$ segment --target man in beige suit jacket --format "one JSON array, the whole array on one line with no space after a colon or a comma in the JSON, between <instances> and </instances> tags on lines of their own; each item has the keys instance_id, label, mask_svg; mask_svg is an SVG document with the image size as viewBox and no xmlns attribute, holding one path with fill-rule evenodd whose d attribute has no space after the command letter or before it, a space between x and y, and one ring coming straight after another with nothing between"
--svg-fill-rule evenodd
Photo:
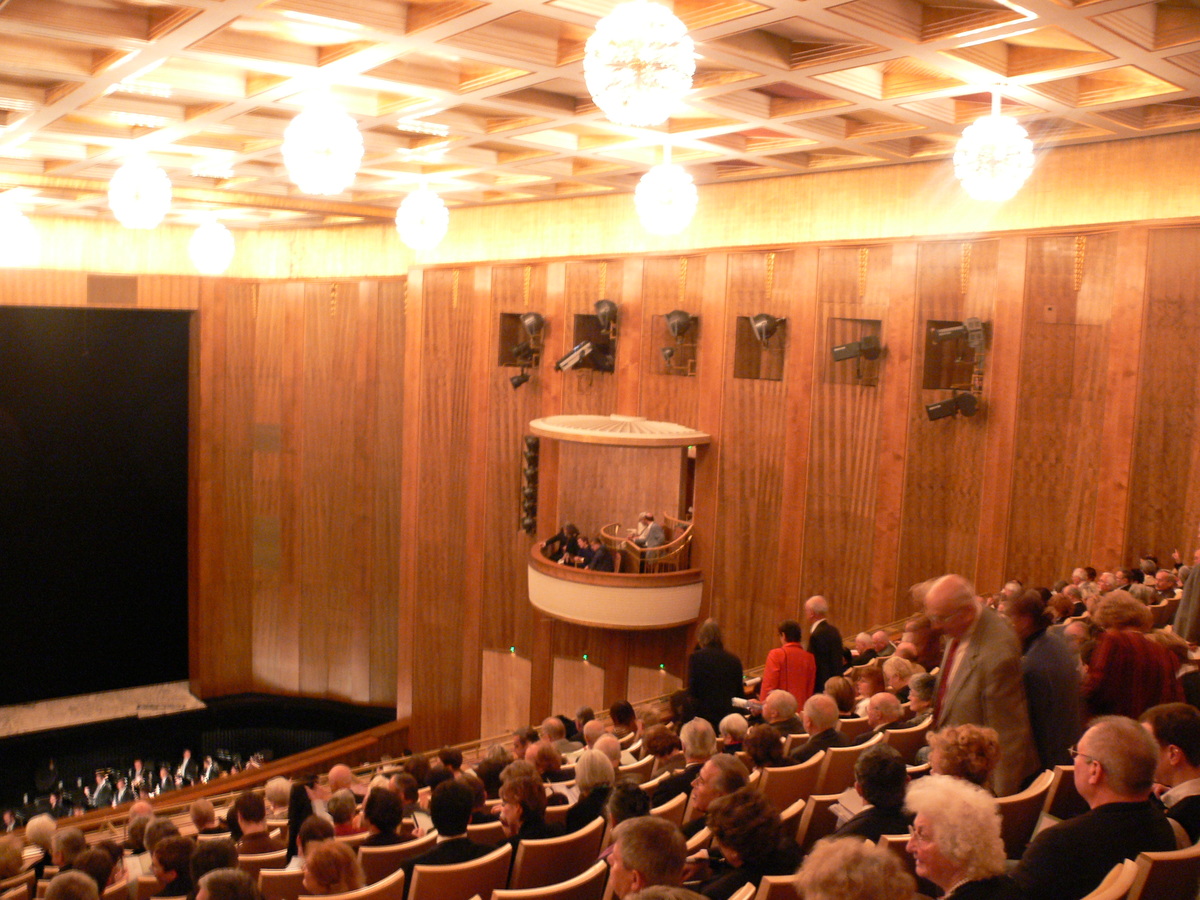
<instances>
[{"instance_id":1,"label":"man in beige suit jacket","mask_svg":"<svg viewBox=\"0 0 1200 900\"><path fill-rule=\"evenodd\" d=\"M1014 631L992 610L981 605L970 582L958 575L947 575L933 581L925 595L925 610L935 628L946 636L947 646L942 662L935 697L933 729L969 723L996 729L1002 754L992 777L998 797L1015 793L1039 767L1030 727L1020 665L1022 649Z\"/></svg>"}]
</instances>

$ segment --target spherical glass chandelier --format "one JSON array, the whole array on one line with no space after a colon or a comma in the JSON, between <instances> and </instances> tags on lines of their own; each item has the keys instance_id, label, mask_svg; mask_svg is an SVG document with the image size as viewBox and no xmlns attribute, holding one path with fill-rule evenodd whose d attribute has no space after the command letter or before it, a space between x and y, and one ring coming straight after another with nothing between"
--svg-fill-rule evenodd
<instances>
[{"instance_id":1,"label":"spherical glass chandelier","mask_svg":"<svg viewBox=\"0 0 1200 900\"><path fill-rule=\"evenodd\" d=\"M235 250L235 242L232 234L225 225L218 221L214 220L201 224L193 234L189 242L189 255L198 272L208 275L219 275L224 273L231 263Z\"/></svg>"},{"instance_id":2,"label":"spherical glass chandelier","mask_svg":"<svg viewBox=\"0 0 1200 900\"><path fill-rule=\"evenodd\" d=\"M694 216L698 200L698 194L692 176L681 167L670 162L669 148L664 152L664 162L648 170L639 181L634 194L635 205L643 227L649 232L660 235L671 235L679 233L687 227Z\"/></svg>"},{"instance_id":3,"label":"spherical glass chandelier","mask_svg":"<svg viewBox=\"0 0 1200 900\"><path fill-rule=\"evenodd\" d=\"M611 121L619 125L645 127L662 124L691 88L695 69L694 44L683 22L663 5L645 0L631 0L618 6L598 22L595 31L587 40L584 61L585 82L593 100Z\"/></svg>"},{"instance_id":4,"label":"spherical glass chandelier","mask_svg":"<svg viewBox=\"0 0 1200 900\"><path fill-rule=\"evenodd\" d=\"M999 93L993 93L991 114L978 119L964 130L956 148L953 159L955 174L968 194L977 201L1003 202L1013 197L1027 180L1034 166L1033 145L1026 130L1014 119L1001 115Z\"/></svg>"},{"instance_id":5,"label":"spherical glass chandelier","mask_svg":"<svg viewBox=\"0 0 1200 900\"><path fill-rule=\"evenodd\" d=\"M28 217L10 201L0 198L0 267L14 267L31 268L37 266L40 255L40 239L36 229Z\"/></svg>"},{"instance_id":6,"label":"spherical glass chandelier","mask_svg":"<svg viewBox=\"0 0 1200 900\"><path fill-rule=\"evenodd\" d=\"M285 128L282 149L283 160L290 179L305 193L315 195L332 195L342 193L352 184L362 160L364 149L363 139L355 119L349 114L327 93L318 93L311 98L304 108Z\"/></svg>"},{"instance_id":7,"label":"spherical glass chandelier","mask_svg":"<svg viewBox=\"0 0 1200 900\"><path fill-rule=\"evenodd\" d=\"M449 212L442 198L436 192L423 185L405 197L397 210L395 221L397 230L403 243L416 250L429 250L436 246L443 238L448 230Z\"/></svg>"},{"instance_id":8,"label":"spherical glass chandelier","mask_svg":"<svg viewBox=\"0 0 1200 900\"><path fill-rule=\"evenodd\" d=\"M153 229L160 224L171 206L172 188L171 182L165 172L145 157L140 156L131 159L119 168L110 181L108 195L110 208L120 223L129 229Z\"/></svg>"}]
</instances>

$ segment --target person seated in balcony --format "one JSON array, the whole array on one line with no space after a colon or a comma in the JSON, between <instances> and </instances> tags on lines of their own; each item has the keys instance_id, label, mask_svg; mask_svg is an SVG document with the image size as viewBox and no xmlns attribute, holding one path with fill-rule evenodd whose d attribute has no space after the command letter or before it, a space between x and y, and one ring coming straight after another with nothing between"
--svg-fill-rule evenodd
<instances>
[{"instance_id":1,"label":"person seated in balcony","mask_svg":"<svg viewBox=\"0 0 1200 900\"><path fill-rule=\"evenodd\" d=\"M561 530L542 544L543 554L552 561L569 564L572 559L581 555L582 546L579 529L572 523L568 522L563 524Z\"/></svg>"},{"instance_id":2,"label":"person seated in balcony","mask_svg":"<svg viewBox=\"0 0 1200 900\"><path fill-rule=\"evenodd\" d=\"M604 545L599 536L595 536L590 541L591 556L584 567L590 570L604 572L615 572L615 562L611 551Z\"/></svg>"},{"instance_id":3,"label":"person seated in balcony","mask_svg":"<svg viewBox=\"0 0 1200 900\"><path fill-rule=\"evenodd\" d=\"M631 541L636 545L644 549L649 549L658 547L665 543L665 534L662 527L654 521L654 516L649 512L642 512L639 517L637 528L631 530Z\"/></svg>"}]
</instances>

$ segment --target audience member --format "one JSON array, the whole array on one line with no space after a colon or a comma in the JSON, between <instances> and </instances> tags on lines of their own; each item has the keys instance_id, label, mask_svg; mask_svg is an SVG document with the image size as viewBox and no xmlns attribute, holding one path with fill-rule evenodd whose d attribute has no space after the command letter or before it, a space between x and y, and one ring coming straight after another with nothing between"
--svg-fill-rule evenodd
<instances>
[{"instance_id":1,"label":"audience member","mask_svg":"<svg viewBox=\"0 0 1200 900\"><path fill-rule=\"evenodd\" d=\"M783 736L803 733L803 725L797 713L798 705L796 697L786 690L778 689L768 694L762 708L762 714L763 720Z\"/></svg>"},{"instance_id":2,"label":"audience member","mask_svg":"<svg viewBox=\"0 0 1200 900\"><path fill-rule=\"evenodd\" d=\"M905 794L909 778L903 757L894 747L882 744L867 749L857 759L855 765L855 790L869 805L834 832L834 837L854 836L876 841L883 835L906 835L913 817L905 811Z\"/></svg>"},{"instance_id":3,"label":"audience member","mask_svg":"<svg viewBox=\"0 0 1200 900\"><path fill-rule=\"evenodd\" d=\"M1145 605L1123 590L1115 590L1106 595L1096 607L1092 618L1103 631L1090 658L1083 686L1083 695L1088 716L1119 715L1136 718L1153 705L1183 700L1183 694L1175 675L1176 665L1170 652L1146 636L1153 623L1153 615Z\"/></svg>"},{"instance_id":4,"label":"audience member","mask_svg":"<svg viewBox=\"0 0 1200 900\"><path fill-rule=\"evenodd\" d=\"M282 776L277 776L268 780L264 788L264 799L267 806L268 818L282 818L287 815L292 786L290 779Z\"/></svg>"},{"instance_id":5,"label":"audience member","mask_svg":"<svg viewBox=\"0 0 1200 900\"><path fill-rule=\"evenodd\" d=\"M1193 843L1200 840L1200 710L1185 703L1170 703L1152 707L1143 714L1141 722L1158 744L1158 759L1154 775L1155 781L1168 789L1159 797L1169 817L1176 820L1184 827Z\"/></svg>"},{"instance_id":6,"label":"audience member","mask_svg":"<svg viewBox=\"0 0 1200 900\"><path fill-rule=\"evenodd\" d=\"M185 897L192 891L191 871L190 866L194 845L193 838L175 835L164 838L156 844L153 853L153 873L160 883L154 896L167 897Z\"/></svg>"},{"instance_id":7,"label":"audience member","mask_svg":"<svg viewBox=\"0 0 1200 900\"><path fill-rule=\"evenodd\" d=\"M877 654L874 648L871 633L861 632L855 636L854 650L850 659L850 667L861 667L873 661Z\"/></svg>"},{"instance_id":8,"label":"audience member","mask_svg":"<svg viewBox=\"0 0 1200 900\"><path fill-rule=\"evenodd\" d=\"M99 893L95 882L89 875L76 871L61 872L49 881L43 900L99 900Z\"/></svg>"},{"instance_id":9,"label":"audience member","mask_svg":"<svg viewBox=\"0 0 1200 900\"><path fill-rule=\"evenodd\" d=\"M913 676L909 683L910 690L909 701L910 717L895 726L898 729L912 728L923 724L931 717L933 709L933 701L936 684L935 676L925 673L921 673Z\"/></svg>"},{"instance_id":10,"label":"audience member","mask_svg":"<svg viewBox=\"0 0 1200 900\"><path fill-rule=\"evenodd\" d=\"M316 841L307 847L303 872L303 886L306 893L313 895L338 894L360 889L364 886L365 879L360 865L354 852L346 843L336 840Z\"/></svg>"},{"instance_id":11,"label":"audience member","mask_svg":"<svg viewBox=\"0 0 1200 900\"><path fill-rule=\"evenodd\" d=\"M353 793L348 789L339 789L327 800L326 809L334 826L335 836L347 836L355 834L360 831L356 822L357 810L357 804Z\"/></svg>"},{"instance_id":12,"label":"audience member","mask_svg":"<svg viewBox=\"0 0 1200 900\"><path fill-rule=\"evenodd\" d=\"M712 727L706 719L696 718L682 727L680 735L684 754L684 768L662 781L652 795L652 806L660 806L680 794L688 793L703 764L716 752L716 738Z\"/></svg>"},{"instance_id":13,"label":"audience member","mask_svg":"<svg viewBox=\"0 0 1200 900\"><path fill-rule=\"evenodd\" d=\"M818 753L834 747L841 747L849 744L849 739L837 729L839 721L839 712L835 700L827 694L814 694L804 705L802 716L803 728L810 738L791 753L790 760L793 764L807 761Z\"/></svg>"},{"instance_id":14,"label":"audience member","mask_svg":"<svg viewBox=\"0 0 1200 900\"><path fill-rule=\"evenodd\" d=\"M1143 851L1162 851L1176 849L1175 835L1164 814L1149 800L1159 756L1158 746L1148 731L1129 718L1112 716L1095 720L1083 735L1073 753L1075 786L1090 808L1088 812L1042 830L1029 844L1012 876L1031 900L1077 900L1096 888L1114 865Z\"/></svg>"},{"instance_id":15,"label":"audience member","mask_svg":"<svg viewBox=\"0 0 1200 900\"><path fill-rule=\"evenodd\" d=\"M733 712L732 699L743 695L743 669L741 661L737 656L724 648L720 627L714 619L707 619L697 633L697 649L689 656L687 671L687 689L695 705L696 714L706 719L717 731L722 719Z\"/></svg>"},{"instance_id":16,"label":"audience member","mask_svg":"<svg viewBox=\"0 0 1200 900\"><path fill-rule=\"evenodd\" d=\"M664 725L655 725L645 729L642 740L643 753L655 759L648 777L654 778L666 772L674 771L683 767L685 763L680 737Z\"/></svg>"},{"instance_id":17,"label":"audience member","mask_svg":"<svg viewBox=\"0 0 1200 900\"><path fill-rule=\"evenodd\" d=\"M800 862L800 852L794 841L784 839L779 815L766 798L753 787L744 787L727 796L715 799L708 809L707 826L713 836L713 845L719 852L724 865L714 868L712 877L700 884L698 891L710 900L725 900L745 884L758 885L764 875L794 874Z\"/></svg>"},{"instance_id":18,"label":"audience member","mask_svg":"<svg viewBox=\"0 0 1200 900\"><path fill-rule=\"evenodd\" d=\"M749 721L739 713L731 713L722 719L719 725L718 735L721 741L723 752L731 754L741 750L744 739L749 727Z\"/></svg>"},{"instance_id":19,"label":"audience member","mask_svg":"<svg viewBox=\"0 0 1200 900\"><path fill-rule=\"evenodd\" d=\"M198 834L218 834L227 832L227 829L217 823L213 805L209 800L202 798L192 802L189 808L189 816Z\"/></svg>"},{"instance_id":20,"label":"audience member","mask_svg":"<svg viewBox=\"0 0 1200 900\"><path fill-rule=\"evenodd\" d=\"M839 712L839 717L845 718L854 717L854 708L856 703L855 690L853 683L846 676L836 676L827 680L824 687L824 693L832 697L837 705Z\"/></svg>"},{"instance_id":21,"label":"audience member","mask_svg":"<svg viewBox=\"0 0 1200 900\"><path fill-rule=\"evenodd\" d=\"M717 754L705 762L692 785L690 799L690 810L696 816L683 825L684 836L689 839L706 826L708 809L715 800L728 795L746 786L749 778L749 772L738 757L725 754Z\"/></svg>"},{"instance_id":22,"label":"audience member","mask_svg":"<svg viewBox=\"0 0 1200 900\"><path fill-rule=\"evenodd\" d=\"M369 835L360 846L387 846L403 842L404 838L398 832L403 816L403 807L398 797L391 790L373 790L367 796L363 804L362 819L366 826Z\"/></svg>"},{"instance_id":23,"label":"audience member","mask_svg":"<svg viewBox=\"0 0 1200 900\"><path fill-rule=\"evenodd\" d=\"M266 819L265 803L261 795L251 791L243 791L233 803L233 812L242 835L237 844L239 854L252 854L268 852L286 848L286 843L268 833Z\"/></svg>"},{"instance_id":24,"label":"audience member","mask_svg":"<svg viewBox=\"0 0 1200 900\"><path fill-rule=\"evenodd\" d=\"M609 714L612 725L612 734L619 738L623 738L630 734L635 733L638 729L638 720L633 707L627 700L619 700L610 705Z\"/></svg>"},{"instance_id":25,"label":"audience member","mask_svg":"<svg viewBox=\"0 0 1200 900\"><path fill-rule=\"evenodd\" d=\"M541 839L560 836L563 832L562 826L546 823L544 818L547 801L546 794L542 780L534 775L516 777L505 780L500 791L501 805L501 821L515 851L520 841L526 839Z\"/></svg>"},{"instance_id":26,"label":"audience member","mask_svg":"<svg viewBox=\"0 0 1200 900\"><path fill-rule=\"evenodd\" d=\"M882 668L878 664L873 664L862 667L855 672L854 679L856 698L854 712L857 717L865 717L869 706L870 698L886 689Z\"/></svg>"},{"instance_id":27,"label":"audience member","mask_svg":"<svg viewBox=\"0 0 1200 900\"><path fill-rule=\"evenodd\" d=\"M816 595L806 600L804 605L805 617L809 630L808 650L813 657L815 665L814 688L823 688L829 678L840 675L844 669L842 636L837 628L828 620L829 604L824 596Z\"/></svg>"},{"instance_id":28,"label":"audience member","mask_svg":"<svg viewBox=\"0 0 1200 900\"><path fill-rule=\"evenodd\" d=\"M543 721L539 730L542 740L550 743L561 756L580 749L584 746L578 741L568 740L566 732L566 727L560 718L552 716L547 718ZM459 767L461 767L461 753L458 753Z\"/></svg>"},{"instance_id":29,"label":"audience member","mask_svg":"<svg viewBox=\"0 0 1200 900\"><path fill-rule=\"evenodd\" d=\"M237 867L238 856L235 843L229 838L217 838L198 842L192 854L190 865L190 874L193 885L193 897L199 890L201 879L210 872L220 869ZM332 829L327 820L313 817L331 832ZM302 862L297 868L302 868ZM326 837L332 837L331 833Z\"/></svg>"},{"instance_id":30,"label":"audience member","mask_svg":"<svg viewBox=\"0 0 1200 900\"><path fill-rule=\"evenodd\" d=\"M315 842L335 839L334 827L328 819L314 814L305 819L298 830L295 842L296 846L294 854L289 860L285 868L293 870L302 870L307 846ZM200 850L210 843L219 843L205 841ZM194 872L193 879L198 882Z\"/></svg>"},{"instance_id":31,"label":"audience member","mask_svg":"<svg viewBox=\"0 0 1200 900\"><path fill-rule=\"evenodd\" d=\"M1001 751L998 737L994 729L968 724L951 726L929 734L927 739L930 749L929 760L932 773L959 778L981 787L990 788L990 781L1000 759Z\"/></svg>"},{"instance_id":32,"label":"audience member","mask_svg":"<svg viewBox=\"0 0 1200 900\"><path fill-rule=\"evenodd\" d=\"M906 801L909 811L915 816L907 848L915 860L917 875L937 885L943 892L943 897L953 900L1017 900L1023 895L1005 873L1005 856L999 808L995 799L980 788L958 779L940 775L932 775L913 782L909 787Z\"/></svg>"},{"instance_id":33,"label":"audience member","mask_svg":"<svg viewBox=\"0 0 1200 900\"><path fill-rule=\"evenodd\" d=\"M58 867L60 872L71 869L75 856L87 848L86 838L82 830L77 827L71 826L57 831L53 836L51 844L51 855L54 865Z\"/></svg>"},{"instance_id":34,"label":"audience member","mask_svg":"<svg viewBox=\"0 0 1200 900\"><path fill-rule=\"evenodd\" d=\"M874 737L893 727L900 719L903 712L901 704L895 695L886 691L881 691L870 698L867 709L866 717L872 729L861 734L851 742L856 745L865 743Z\"/></svg>"},{"instance_id":35,"label":"audience member","mask_svg":"<svg viewBox=\"0 0 1200 900\"><path fill-rule=\"evenodd\" d=\"M601 752L593 749L585 751L576 764L575 776L578 798L568 811L565 822L565 833L572 833L581 829L598 817L602 816L615 779L615 772L610 760Z\"/></svg>"},{"instance_id":36,"label":"audience member","mask_svg":"<svg viewBox=\"0 0 1200 900\"><path fill-rule=\"evenodd\" d=\"M773 728L765 723L750 727L743 745L743 750L749 758L751 766L756 770L771 767L779 767L787 764L783 754L784 738Z\"/></svg>"},{"instance_id":37,"label":"audience member","mask_svg":"<svg viewBox=\"0 0 1200 900\"><path fill-rule=\"evenodd\" d=\"M634 779L626 778L617 782L610 793L605 812L608 821L610 834L615 832L616 827L625 821L649 815L651 809L649 796ZM601 853L601 858L606 858L611 854L613 843Z\"/></svg>"},{"instance_id":38,"label":"audience member","mask_svg":"<svg viewBox=\"0 0 1200 900\"><path fill-rule=\"evenodd\" d=\"M911 875L903 869L895 854L889 850L855 838L840 838L820 841L808 855L797 876L797 883L804 900L911 900L915 893L915 883Z\"/></svg>"},{"instance_id":39,"label":"audience member","mask_svg":"<svg viewBox=\"0 0 1200 900\"><path fill-rule=\"evenodd\" d=\"M645 816L624 821L615 829L613 849L608 858L610 869L609 878L613 895L620 900L639 893L646 888L657 885L678 885L682 879L686 852L686 844L678 828L667 820L651 816Z\"/></svg>"},{"instance_id":40,"label":"audience member","mask_svg":"<svg viewBox=\"0 0 1200 900\"><path fill-rule=\"evenodd\" d=\"M81 872L94 880L101 895L113 879L114 863L112 858L106 851L99 849L87 849L76 856L75 863L73 867L75 871ZM169 896L164 894L156 894L156 896Z\"/></svg>"},{"instance_id":41,"label":"audience member","mask_svg":"<svg viewBox=\"0 0 1200 900\"><path fill-rule=\"evenodd\" d=\"M910 693L909 684L911 679L918 671L912 662L904 658L893 655L884 660L882 668L886 690L894 694L901 703L908 702Z\"/></svg>"},{"instance_id":42,"label":"audience member","mask_svg":"<svg viewBox=\"0 0 1200 900\"><path fill-rule=\"evenodd\" d=\"M38 880L42 879L45 866L52 863L52 839L57 827L54 818L47 814L39 814L30 818L26 825L25 832L25 838L33 846L41 850L41 856L34 861L32 865Z\"/></svg>"},{"instance_id":43,"label":"audience member","mask_svg":"<svg viewBox=\"0 0 1200 900\"><path fill-rule=\"evenodd\" d=\"M198 883L198 892L196 900L261 900L261 896L250 874L232 867L213 870L206 873Z\"/></svg>"},{"instance_id":44,"label":"audience member","mask_svg":"<svg viewBox=\"0 0 1200 900\"><path fill-rule=\"evenodd\" d=\"M1038 766L1036 749L1033 743L1020 667L1020 644L1013 632L994 611L980 605L970 582L958 575L946 575L934 581L925 594L925 608L932 624L950 640L941 667L935 698L933 728L971 723L996 729L1002 752L994 776L994 785L999 796L1015 793Z\"/></svg>"},{"instance_id":45,"label":"audience member","mask_svg":"<svg viewBox=\"0 0 1200 900\"><path fill-rule=\"evenodd\" d=\"M759 698L764 704L774 690L783 690L792 695L798 705L814 693L816 670L815 658L802 645L802 631L798 622L789 619L781 623L778 630L779 646L768 652L760 687Z\"/></svg>"},{"instance_id":46,"label":"audience member","mask_svg":"<svg viewBox=\"0 0 1200 900\"><path fill-rule=\"evenodd\" d=\"M430 801L430 816L439 837L436 845L424 853L404 862L402 866L406 874L405 881L406 892L411 883L413 866L441 866L468 862L485 855L495 848L473 841L467 836L473 805L473 797L469 788L457 781L449 781L441 784L433 791Z\"/></svg>"}]
</instances>

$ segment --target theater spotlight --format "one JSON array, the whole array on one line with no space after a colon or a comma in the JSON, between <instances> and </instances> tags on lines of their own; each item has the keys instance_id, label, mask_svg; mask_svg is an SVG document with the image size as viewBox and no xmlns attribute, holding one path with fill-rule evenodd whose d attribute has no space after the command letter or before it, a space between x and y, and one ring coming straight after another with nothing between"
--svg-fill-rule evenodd
<instances>
[{"instance_id":1,"label":"theater spotlight","mask_svg":"<svg viewBox=\"0 0 1200 900\"><path fill-rule=\"evenodd\" d=\"M978 410L978 400L974 393L968 392L961 392L950 398L926 406L927 417L932 421L961 414L966 417L970 417L976 414Z\"/></svg>"},{"instance_id":2,"label":"theater spotlight","mask_svg":"<svg viewBox=\"0 0 1200 900\"><path fill-rule=\"evenodd\" d=\"M750 319L750 325L756 337L764 347L768 346L770 340L776 333L780 324L784 322L786 318L777 318L766 313L754 315Z\"/></svg>"},{"instance_id":3,"label":"theater spotlight","mask_svg":"<svg viewBox=\"0 0 1200 900\"><path fill-rule=\"evenodd\" d=\"M535 435L528 435L524 437L524 442L527 448L536 450L540 448L540 438Z\"/></svg>"},{"instance_id":4,"label":"theater spotlight","mask_svg":"<svg viewBox=\"0 0 1200 900\"><path fill-rule=\"evenodd\" d=\"M878 336L872 335L866 335L858 341L832 347L832 354L834 361L841 361L860 357L869 360L877 360L881 354L882 347Z\"/></svg>"},{"instance_id":5,"label":"theater spotlight","mask_svg":"<svg viewBox=\"0 0 1200 900\"><path fill-rule=\"evenodd\" d=\"M670 366L676 350L672 347L662 347L660 352L665 363Z\"/></svg>"},{"instance_id":6,"label":"theater spotlight","mask_svg":"<svg viewBox=\"0 0 1200 900\"><path fill-rule=\"evenodd\" d=\"M532 338L538 336L543 330L545 326L545 321L543 316L536 312L525 312L520 317L520 322L526 333Z\"/></svg>"},{"instance_id":7,"label":"theater spotlight","mask_svg":"<svg viewBox=\"0 0 1200 900\"><path fill-rule=\"evenodd\" d=\"M523 368L519 375L513 376L509 379L514 390L519 388L530 380L530 376Z\"/></svg>"},{"instance_id":8,"label":"theater spotlight","mask_svg":"<svg viewBox=\"0 0 1200 900\"><path fill-rule=\"evenodd\" d=\"M555 363L555 368L560 371L567 371L574 368L586 357L594 350L593 342L585 340L574 346L571 350Z\"/></svg>"},{"instance_id":9,"label":"theater spotlight","mask_svg":"<svg viewBox=\"0 0 1200 900\"><path fill-rule=\"evenodd\" d=\"M594 304L594 311L600 325L602 332L611 335L613 328L617 322L618 308L616 304L612 301L607 299L601 299Z\"/></svg>"},{"instance_id":10,"label":"theater spotlight","mask_svg":"<svg viewBox=\"0 0 1200 900\"><path fill-rule=\"evenodd\" d=\"M665 318L667 327L672 336L679 340L689 331L695 320L693 316L687 312L679 309L676 309L666 314Z\"/></svg>"}]
</instances>

